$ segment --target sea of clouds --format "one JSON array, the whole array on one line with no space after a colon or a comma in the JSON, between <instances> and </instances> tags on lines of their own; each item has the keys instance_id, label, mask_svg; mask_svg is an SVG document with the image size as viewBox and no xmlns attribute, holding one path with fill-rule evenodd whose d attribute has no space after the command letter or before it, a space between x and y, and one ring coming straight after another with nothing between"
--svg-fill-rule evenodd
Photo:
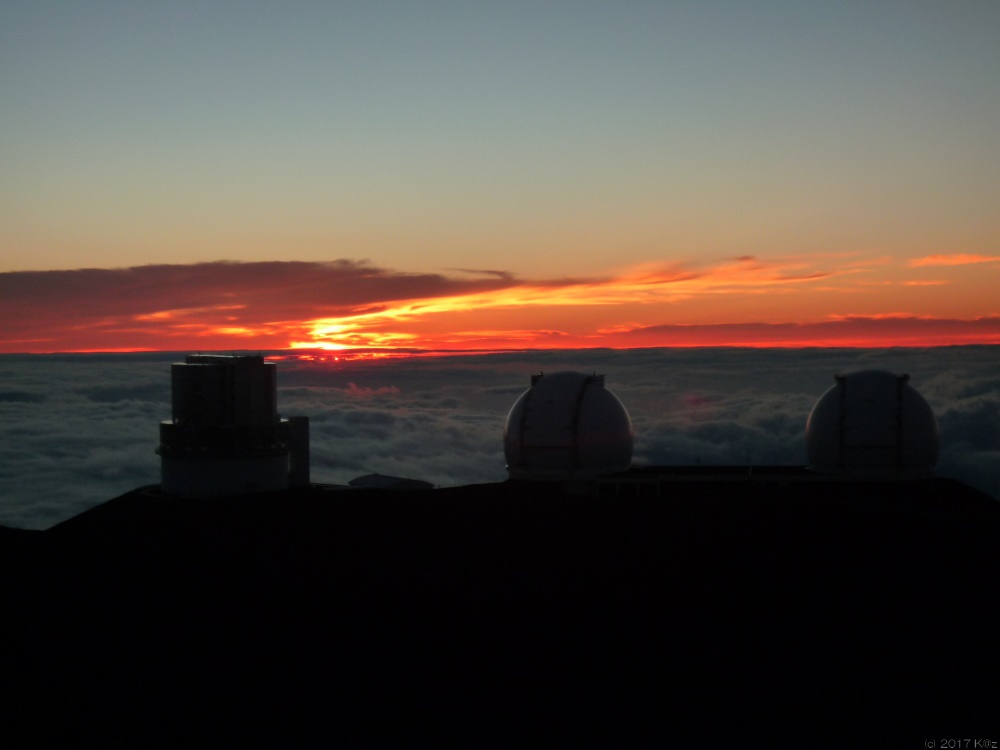
<instances>
[{"instance_id":1,"label":"sea of clouds","mask_svg":"<svg viewBox=\"0 0 1000 750\"><path fill-rule=\"evenodd\" d=\"M925 349L675 349L544 351L474 355L316 361L293 358L278 360L279 409L283 416L302 414L310 417L313 481L341 484L369 472L417 478L442 486L503 480L506 475L501 434L507 413L534 373L567 370L604 373L607 385L628 408L636 428L635 464L805 464L804 427L813 404L834 383L833 374L874 367L911 375L911 384L929 401L939 420L941 445L937 474L958 478L1000 499L1000 347L974 346ZM85 355L0 355L0 525L43 529L135 487L159 482L158 423L170 417L170 363L184 358L176 353Z\"/></svg>"}]
</instances>

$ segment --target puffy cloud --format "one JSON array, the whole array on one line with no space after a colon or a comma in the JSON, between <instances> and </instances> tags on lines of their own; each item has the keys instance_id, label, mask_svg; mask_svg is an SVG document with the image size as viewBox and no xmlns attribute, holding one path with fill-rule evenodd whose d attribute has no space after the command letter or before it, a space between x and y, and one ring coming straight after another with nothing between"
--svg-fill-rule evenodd
<instances>
[{"instance_id":1,"label":"puffy cloud","mask_svg":"<svg viewBox=\"0 0 1000 750\"><path fill-rule=\"evenodd\" d=\"M569 369L605 373L607 385L628 407L637 431L635 462L649 464L800 464L805 461L803 433L809 411L838 373L875 367L912 375L911 383L932 404L942 429L938 474L959 478L1000 498L1000 378L996 373L998 347L972 346L929 349L668 349L537 351L485 355L309 360L292 357L279 360L279 407L283 415L302 414L310 416L314 480L342 484L359 475L374 472L424 479L443 486L504 479L502 428L509 409L535 373ZM169 363L180 358L173 354L0 356L0 524L41 529L139 485L157 483L160 465L154 451L159 420L170 416Z\"/></svg>"},{"instance_id":2,"label":"puffy cloud","mask_svg":"<svg viewBox=\"0 0 1000 750\"><path fill-rule=\"evenodd\" d=\"M20 399L0 401L0 524L38 528L46 527L132 488L159 481L155 449L159 420L169 415L169 355L159 355L160 362L141 355L128 361L82 355L75 357L0 357L0 378L8 390L21 394Z\"/></svg>"}]
</instances>

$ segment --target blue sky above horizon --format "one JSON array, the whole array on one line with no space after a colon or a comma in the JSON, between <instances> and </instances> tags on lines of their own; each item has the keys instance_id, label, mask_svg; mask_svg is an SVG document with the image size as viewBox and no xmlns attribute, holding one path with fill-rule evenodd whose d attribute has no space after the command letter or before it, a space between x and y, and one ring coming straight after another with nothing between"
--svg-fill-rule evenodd
<instances>
[{"instance_id":1,"label":"blue sky above horizon","mask_svg":"<svg viewBox=\"0 0 1000 750\"><path fill-rule=\"evenodd\" d=\"M566 279L626 282L645 275L643 292L617 297L600 315L578 303L477 328L517 342L523 332L555 328L581 345L602 330L683 324L816 323L851 315L931 317L972 321L1000 314L993 291L1000 282L1000 5L989 0L805 4L782 0L655 3L250 2L139 4L113 0L73 3L42 0L0 7L0 272L18 286L23 272L129 268L165 264L362 261L389 274L462 276L460 269L500 271L532 289L558 287ZM773 285L720 285L697 305L672 293L673 270L730 277L729 261L749 257L775 272ZM462 333L460 315L405 329L383 319L351 333L393 341ZM342 332L359 310L333 320L312 309L299 320ZM232 313L232 340L264 335L241 313ZM227 288L193 307L223 309L245 291ZM37 330L4 351L47 350ZM801 294L761 301L784 288L791 272L799 273ZM165 313L135 297L127 313L136 317ZM538 308L529 296L505 296L504 309ZM383 297L366 303L391 306L414 301ZM837 275L831 287L810 280Z\"/></svg>"}]
</instances>

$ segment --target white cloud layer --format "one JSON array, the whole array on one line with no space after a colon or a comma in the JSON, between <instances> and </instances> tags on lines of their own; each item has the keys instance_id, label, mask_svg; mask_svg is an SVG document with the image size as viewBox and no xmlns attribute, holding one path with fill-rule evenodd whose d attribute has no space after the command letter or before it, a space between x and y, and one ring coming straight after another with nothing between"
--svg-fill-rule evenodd
<instances>
[{"instance_id":1,"label":"white cloud layer","mask_svg":"<svg viewBox=\"0 0 1000 750\"><path fill-rule=\"evenodd\" d=\"M812 405L833 382L834 373L874 367L910 373L912 385L928 399L941 425L941 453L936 473L960 479L1000 498L1000 348L983 346L930 349L853 350L679 349L561 351L325 363L287 360L279 363L279 408L283 415L304 414L311 418L313 481L341 483L370 472L420 478L443 486L505 479L502 433L505 416L534 373L570 369L605 373L607 385L628 408L637 430L635 462L647 464L804 464L804 426ZM175 354L130 354L122 355L0 355L0 525L43 529L137 486L159 482L158 422L170 416L169 364L182 358Z\"/></svg>"}]
</instances>

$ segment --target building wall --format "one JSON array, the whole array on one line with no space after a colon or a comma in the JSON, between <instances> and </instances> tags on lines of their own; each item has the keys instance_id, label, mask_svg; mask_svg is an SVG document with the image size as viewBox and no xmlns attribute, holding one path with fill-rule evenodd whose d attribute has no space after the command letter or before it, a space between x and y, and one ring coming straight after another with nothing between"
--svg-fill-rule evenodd
<instances>
[{"instance_id":1,"label":"building wall","mask_svg":"<svg viewBox=\"0 0 1000 750\"><path fill-rule=\"evenodd\" d=\"M289 466L287 453L281 455L219 458L198 458L161 455L161 489L164 494L182 496L210 496L233 495L245 493L281 490L288 487Z\"/></svg>"}]
</instances>

